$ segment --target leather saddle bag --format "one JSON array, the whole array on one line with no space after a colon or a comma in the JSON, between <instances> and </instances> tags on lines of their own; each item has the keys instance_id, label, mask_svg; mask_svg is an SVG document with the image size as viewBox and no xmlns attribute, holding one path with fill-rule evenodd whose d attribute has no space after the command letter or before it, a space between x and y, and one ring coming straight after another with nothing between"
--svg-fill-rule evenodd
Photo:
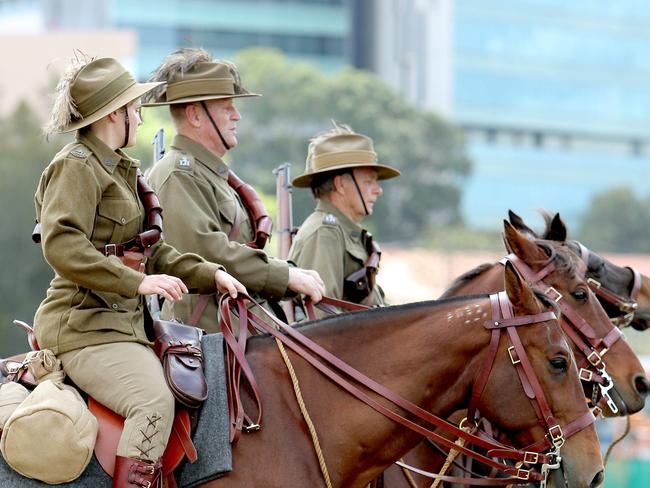
<instances>
[{"instance_id":1,"label":"leather saddle bag","mask_svg":"<svg viewBox=\"0 0 650 488\"><path fill-rule=\"evenodd\" d=\"M179 403L190 408L198 408L208 395L208 389L203 368L203 359L201 345L202 329L173 321L155 320L153 326L156 339L154 348L161 360L168 386Z\"/></svg>"}]
</instances>

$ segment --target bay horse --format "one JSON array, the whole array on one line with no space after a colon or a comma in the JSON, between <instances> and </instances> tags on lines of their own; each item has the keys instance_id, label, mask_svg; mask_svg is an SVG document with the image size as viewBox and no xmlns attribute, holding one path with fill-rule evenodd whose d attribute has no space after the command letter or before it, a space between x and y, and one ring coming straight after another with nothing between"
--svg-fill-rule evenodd
<instances>
[{"instance_id":1,"label":"bay horse","mask_svg":"<svg viewBox=\"0 0 650 488\"><path fill-rule=\"evenodd\" d=\"M599 303L591 293L584 278L585 265L576 254L557 241L531 240L517 230L508 222L504 220L504 238L507 248L514 254L515 258L530 267L533 276L540 273L552 262L556 263L543 278L544 288L551 287L554 291L553 297L559 297L570 305L571 309L587 321L595 337L607 337L614 328ZM638 359L625 341L619 340L612 344L606 354L608 371L611 375L616 389L610 396L619 415L634 413L644 407L647 392L644 371ZM503 277L504 267L498 262L479 266L458 278L440 298L447 298L481 292L490 292L500 289ZM432 472L438 472L445 459L426 442L404 457L404 463ZM385 487L394 488L431 485L431 480L413 473L408 473L403 469L393 465L384 475ZM582 351L573 342L574 354L584 358ZM614 415L609 409L605 409L605 414ZM592 384L585 389L591 393Z\"/></svg>"},{"instance_id":2,"label":"bay horse","mask_svg":"<svg viewBox=\"0 0 650 488\"><path fill-rule=\"evenodd\" d=\"M650 278L637 272L633 268L619 266L589 249L577 240L570 240L568 236L568 230L559 213L541 212L545 222L545 228L543 232L537 233L527 226L518 214L509 209L509 221L518 230L534 239L538 238L566 243L572 250L582 257L587 265L586 277L588 282L614 324L620 327L629 325L640 331L650 329Z\"/></svg>"},{"instance_id":3,"label":"bay horse","mask_svg":"<svg viewBox=\"0 0 650 488\"><path fill-rule=\"evenodd\" d=\"M480 295L397 306L339 315L306 324L298 328L299 332L354 368L425 410L443 418L468 405L473 388L492 347L487 347L495 333L485 327L499 328L499 321L493 322L490 312L495 304L488 295ZM258 432L243 434L233 448L233 472L200 486L213 488L254 487L276 488L324 486L314 448L296 401L290 378L273 338L262 336L249 339L246 358L255 377L264 409L262 427ZM570 431L576 419L590 417L589 424L567 439L562 448L562 476L555 469L549 478L549 486L562 486L561 476L572 486L594 488L602 484L603 468L592 416L587 408L572 352L557 321L547 314L552 302L535 294L511 264L505 265L505 289L517 320L525 321L543 314L544 321L521 327L509 327L508 335L517 329L542 392L561 428ZM355 399L320 373L298 355L287 350L299 379L306 407L320 435L320 441L333 488L363 488L423 439L422 435L390 420ZM545 438L545 429L522 386L507 339L502 338L495 343L495 359L477 404L483 414L518 446L526 446ZM242 388L243 404L253 410L256 404L250 389ZM381 405L390 406L388 400L360 387ZM416 419L410 412L406 418Z\"/></svg>"},{"instance_id":4,"label":"bay horse","mask_svg":"<svg viewBox=\"0 0 650 488\"><path fill-rule=\"evenodd\" d=\"M555 264L541 282L546 289L552 287L551 298L565 306L564 315L571 321L570 313L578 314L576 328L593 329L585 335L603 339L597 347L579 348L581 332L571 342L579 361L588 369L599 369L606 363L606 370L613 384L609 394L614 404L602 410L605 416L622 416L639 412L645 405L645 399L650 391L650 381L646 378L644 369L638 358L624 339L618 340L620 334L610 321L599 302L591 292L585 277L586 267L582 260L570 249L566 242L539 239L531 240L518 231L508 222L504 220L504 239L507 247L518 261L525 264L538 278L548 264ZM496 292L502 287L503 265L499 262L480 266L458 278L440 298L446 298L467 294ZM595 368L585 359L595 352L595 356L602 356L602 362ZM582 318L587 324L581 323Z\"/></svg>"}]
</instances>

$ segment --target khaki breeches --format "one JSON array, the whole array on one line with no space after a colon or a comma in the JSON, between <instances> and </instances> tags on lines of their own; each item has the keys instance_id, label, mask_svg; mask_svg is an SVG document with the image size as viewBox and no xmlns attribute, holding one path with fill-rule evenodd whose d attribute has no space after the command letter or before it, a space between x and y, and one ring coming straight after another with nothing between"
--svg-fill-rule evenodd
<instances>
[{"instance_id":1,"label":"khaki breeches","mask_svg":"<svg viewBox=\"0 0 650 488\"><path fill-rule=\"evenodd\" d=\"M117 455L151 461L156 461L162 456L171 431L174 412L174 399L166 383L161 364L151 348L138 343L122 342L87 347L67 352L57 356L62 362L64 371L77 386L102 404L125 418L124 429L118 446Z\"/></svg>"}]
</instances>

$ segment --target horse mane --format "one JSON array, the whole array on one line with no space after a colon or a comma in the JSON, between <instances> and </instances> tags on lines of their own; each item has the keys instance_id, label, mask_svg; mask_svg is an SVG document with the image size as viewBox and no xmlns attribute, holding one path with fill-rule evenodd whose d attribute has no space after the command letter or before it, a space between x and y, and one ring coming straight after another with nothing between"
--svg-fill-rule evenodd
<instances>
[{"instance_id":1,"label":"horse mane","mask_svg":"<svg viewBox=\"0 0 650 488\"><path fill-rule=\"evenodd\" d=\"M459 277L455 279L451 286L444 292L443 297L449 294L453 294L460 288L473 279L482 274L493 267L495 263L484 263L471 270L466 272Z\"/></svg>"},{"instance_id":2,"label":"horse mane","mask_svg":"<svg viewBox=\"0 0 650 488\"><path fill-rule=\"evenodd\" d=\"M475 294L473 295L454 296L454 297L395 305L386 307L376 307L360 311L348 311L295 325L293 328L303 332L315 326L327 324L334 325L340 322L346 322L349 318L353 316L356 322L369 322L376 321L375 315L380 314L384 317L391 314L401 313L416 309L431 307L435 308L453 303L477 299L486 298L489 294ZM248 340L260 339L271 336L267 332L252 337Z\"/></svg>"}]
</instances>

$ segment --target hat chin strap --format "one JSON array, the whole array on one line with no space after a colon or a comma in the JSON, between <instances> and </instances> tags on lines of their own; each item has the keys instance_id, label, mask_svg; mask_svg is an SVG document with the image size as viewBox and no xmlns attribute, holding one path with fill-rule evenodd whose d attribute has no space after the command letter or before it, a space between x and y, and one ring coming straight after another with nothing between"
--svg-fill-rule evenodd
<instances>
[{"instance_id":1,"label":"hat chin strap","mask_svg":"<svg viewBox=\"0 0 650 488\"><path fill-rule=\"evenodd\" d=\"M355 176L352 169L349 173L356 188L359 197L362 203L364 209L365 215L365 216L369 216L370 215L364 199L359 186L355 177Z\"/></svg>"},{"instance_id":2,"label":"hat chin strap","mask_svg":"<svg viewBox=\"0 0 650 488\"><path fill-rule=\"evenodd\" d=\"M201 100L200 103L206 113L221 141L226 150L230 150L231 148L226 141L214 120L213 119L210 113L204 100Z\"/></svg>"},{"instance_id":3,"label":"hat chin strap","mask_svg":"<svg viewBox=\"0 0 650 488\"><path fill-rule=\"evenodd\" d=\"M130 122L129 123L128 109L124 106L125 112L125 122L124 127L125 125L125 136L123 144L120 148L126 148L128 144L129 140Z\"/></svg>"}]
</instances>

